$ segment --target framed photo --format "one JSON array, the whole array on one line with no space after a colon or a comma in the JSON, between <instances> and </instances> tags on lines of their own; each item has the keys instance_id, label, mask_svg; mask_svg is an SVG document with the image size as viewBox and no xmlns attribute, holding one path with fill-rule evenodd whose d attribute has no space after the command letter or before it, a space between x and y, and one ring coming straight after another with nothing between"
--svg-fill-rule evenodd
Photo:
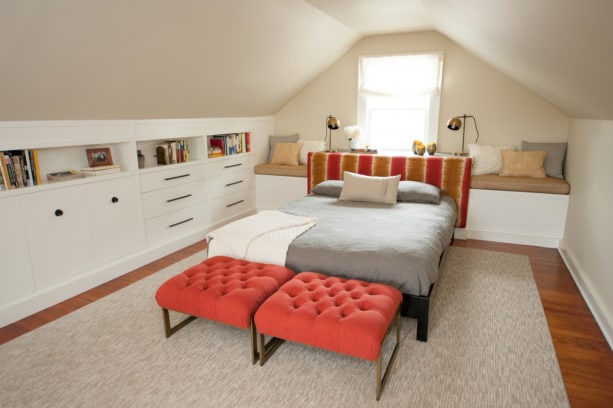
<instances>
[{"instance_id":1,"label":"framed photo","mask_svg":"<svg viewBox=\"0 0 613 408\"><path fill-rule=\"evenodd\" d=\"M90 167L104 166L113 164L110 148L93 148L89 149L86 149L86 153L88 161Z\"/></svg>"}]
</instances>

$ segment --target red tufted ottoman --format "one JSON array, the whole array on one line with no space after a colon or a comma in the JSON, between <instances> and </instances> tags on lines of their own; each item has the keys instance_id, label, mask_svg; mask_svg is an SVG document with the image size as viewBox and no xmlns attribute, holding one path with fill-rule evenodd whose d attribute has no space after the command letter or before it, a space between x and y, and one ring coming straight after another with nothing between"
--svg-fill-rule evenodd
<instances>
[{"instance_id":1,"label":"red tufted ottoman","mask_svg":"<svg viewBox=\"0 0 613 408\"><path fill-rule=\"evenodd\" d=\"M302 272L284 284L279 290L265 301L256 312L254 319L259 334L259 358L262 366L276 348L268 349L268 345L264 344L264 334L279 339L288 340L368 360L377 362L376 385L376 399L379 400L384 382L395 357L399 343L401 292L393 287L381 284L331 277L312 272ZM381 351L383 340L392 327L396 320L396 343L383 377L381 375Z\"/></svg>"},{"instance_id":2,"label":"red tufted ottoman","mask_svg":"<svg viewBox=\"0 0 613 408\"><path fill-rule=\"evenodd\" d=\"M253 322L253 314L259 306L285 282L295 276L291 270L282 266L258 263L221 256L217 256L208 259L167 280L156 292L156 301L162 307L166 337L170 336L197 317L208 319L250 330L252 363L257 360L256 334ZM185 313L191 316L171 328L168 310Z\"/></svg>"}]
</instances>

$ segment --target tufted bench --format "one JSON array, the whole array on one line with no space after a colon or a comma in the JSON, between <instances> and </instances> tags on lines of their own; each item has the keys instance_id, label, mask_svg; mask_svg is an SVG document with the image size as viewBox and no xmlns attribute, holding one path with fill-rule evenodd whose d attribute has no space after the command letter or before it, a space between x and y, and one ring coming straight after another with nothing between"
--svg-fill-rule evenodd
<instances>
[{"instance_id":1,"label":"tufted bench","mask_svg":"<svg viewBox=\"0 0 613 408\"><path fill-rule=\"evenodd\" d=\"M259 335L258 339L260 364L263 365L284 339L376 362L376 399L379 400L384 382L395 357L399 343L401 291L386 285L326 276L312 272L303 272L288 281L262 304L255 314L254 319ZM396 321L396 343L382 378L381 374L381 351L383 341ZM264 334L272 337L268 345L264 343Z\"/></svg>"},{"instance_id":2,"label":"tufted bench","mask_svg":"<svg viewBox=\"0 0 613 408\"><path fill-rule=\"evenodd\" d=\"M170 336L197 317L203 318L250 330L252 364L257 361L256 335L253 319L253 314L259 306L285 282L295 276L291 270L282 266L258 263L221 256L217 256L208 259L167 280L157 291L155 296L157 303L162 307L166 338ZM190 316L171 328L168 309L190 315Z\"/></svg>"}]
</instances>

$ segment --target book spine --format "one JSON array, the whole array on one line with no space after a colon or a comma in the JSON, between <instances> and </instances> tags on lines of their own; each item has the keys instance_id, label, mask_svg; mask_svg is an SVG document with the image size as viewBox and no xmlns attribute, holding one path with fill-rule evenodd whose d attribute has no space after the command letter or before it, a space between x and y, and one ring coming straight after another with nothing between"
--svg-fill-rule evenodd
<instances>
[{"instance_id":1,"label":"book spine","mask_svg":"<svg viewBox=\"0 0 613 408\"><path fill-rule=\"evenodd\" d=\"M31 150L25 150L24 153L24 157L26 169L27 183L28 186L32 186L35 185L33 172L32 171L32 163L30 159Z\"/></svg>"},{"instance_id":2,"label":"book spine","mask_svg":"<svg viewBox=\"0 0 613 408\"><path fill-rule=\"evenodd\" d=\"M6 168L7 166L7 171L9 175L9 180L11 188L17 188L18 186L17 182L17 178L13 163L11 154L7 152L5 152L4 157L4 161Z\"/></svg>"},{"instance_id":3,"label":"book spine","mask_svg":"<svg viewBox=\"0 0 613 408\"><path fill-rule=\"evenodd\" d=\"M24 187L24 180L21 163L20 161L20 157L21 156L13 154L12 159L14 170L16 177L17 187Z\"/></svg>"},{"instance_id":4,"label":"book spine","mask_svg":"<svg viewBox=\"0 0 613 408\"><path fill-rule=\"evenodd\" d=\"M42 184L40 173L38 157L38 153L37 149L32 151L33 155L34 167L35 173L35 177L37 181L37 184Z\"/></svg>"},{"instance_id":5,"label":"book spine","mask_svg":"<svg viewBox=\"0 0 613 408\"><path fill-rule=\"evenodd\" d=\"M245 134L246 144L246 152L251 152L251 134L250 132L246 132Z\"/></svg>"},{"instance_id":6,"label":"book spine","mask_svg":"<svg viewBox=\"0 0 613 408\"><path fill-rule=\"evenodd\" d=\"M6 167L4 152L0 152L0 172L2 173L3 183L4 189L7 190L11 189L12 187L10 180L10 178L7 166Z\"/></svg>"}]
</instances>

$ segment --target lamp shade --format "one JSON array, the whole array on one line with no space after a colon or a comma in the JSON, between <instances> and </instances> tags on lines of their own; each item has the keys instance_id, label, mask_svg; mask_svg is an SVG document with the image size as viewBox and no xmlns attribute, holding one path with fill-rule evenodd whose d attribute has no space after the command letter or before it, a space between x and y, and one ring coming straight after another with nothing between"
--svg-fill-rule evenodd
<instances>
[{"instance_id":1,"label":"lamp shade","mask_svg":"<svg viewBox=\"0 0 613 408\"><path fill-rule=\"evenodd\" d=\"M330 129L336 130L337 129L340 127L340 122L337 118L330 115L327 119L327 127Z\"/></svg>"},{"instance_id":2,"label":"lamp shade","mask_svg":"<svg viewBox=\"0 0 613 408\"><path fill-rule=\"evenodd\" d=\"M462 120L458 117L454 117L450 118L447 124L447 127L451 130L455 131L459 130L462 126Z\"/></svg>"}]
</instances>

